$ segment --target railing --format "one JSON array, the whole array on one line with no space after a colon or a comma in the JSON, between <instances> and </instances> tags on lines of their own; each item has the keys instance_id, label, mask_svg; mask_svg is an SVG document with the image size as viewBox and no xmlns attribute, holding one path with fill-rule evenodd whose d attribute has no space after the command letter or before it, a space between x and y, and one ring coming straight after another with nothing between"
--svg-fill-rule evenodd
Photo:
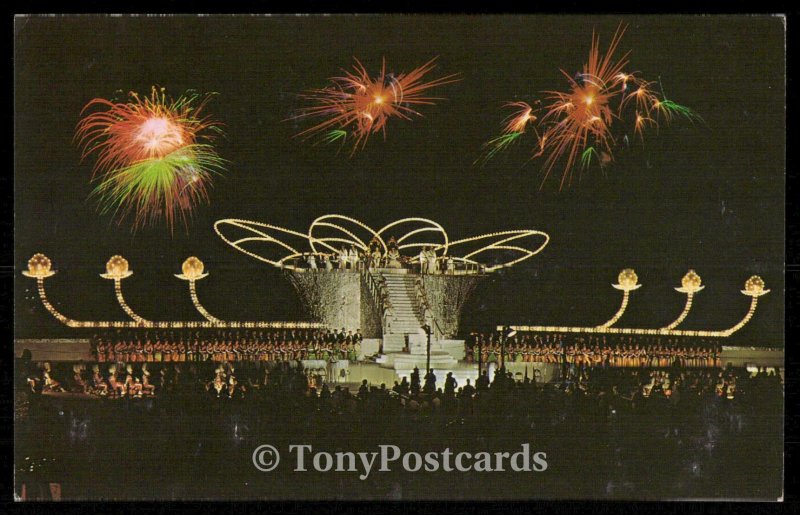
<instances>
[{"instance_id":1,"label":"railing","mask_svg":"<svg viewBox=\"0 0 800 515\"><path fill-rule=\"evenodd\" d=\"M361 269L361 273L362 279L365 283L372 298L373 304L377 309L383 325L388 309L391 309L391 303L389 300L388 292L383 277L379 280L368 270Z\"/></svg>"},{"instance_id":2,"label":"railing","mask_svg":"<svg viewBox=\"0 0 800 515\"><path fill-rule=\"evenodd\" d=\"M430 326L433 331L435 339L440 339L444 334L435 316L427 295L422 277L417 277L415 281L415 297L426 324L430 324ZM430 313L429 317L424 316L426 313Z\"/></svg>"},{"instance_id":3,"label":"railing","mask_svg":"<svg viewBox=\"0 0 800 515\"><path fill-rule=\"evenodd\" d=\"M421 266L419 258L415 257L411 259L412 266L418 269L420 274L437 275L474 275L486 273L486 265L469 259L452 256L436 256L436 265L433 271Z\"/></svg>"},{"instance_id":4,"label":"railing","mask_svg":"<svg viewBox=\"0 0 800 515\"><path fill-rule=\"evenodd\" d=\"M279 266L284 269L301 272L308 270L317 270L322 271L327 270L360 272L385 266L385 257L377 263L360 258L348 261L343 266L339 254L316 252L314 253L293 254L285 257L278 262ZM437 256L434 270L421 267L419 257L401 256L401 263L403 268L422 274L447 275L474 275L486 273L486 265L469 259L451 256ZM309 260L309 256L314 256L313 265ZM335 255L338 259L331 259Z\"/></svg>"}]
</instances>

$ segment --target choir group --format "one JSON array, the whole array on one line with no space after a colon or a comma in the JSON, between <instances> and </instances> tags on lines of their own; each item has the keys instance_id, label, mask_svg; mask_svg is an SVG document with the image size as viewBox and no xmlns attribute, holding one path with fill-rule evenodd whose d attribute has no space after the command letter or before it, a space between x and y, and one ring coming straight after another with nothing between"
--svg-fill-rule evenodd
<instances>
[{"instance_id":1,"label":"choir group","mask_svg":"<svg viewBox=\"0 0 800 515\"><path fill-rule=\"evenodd\" d=\"M361 342L363 338L360 331L347 331L343 327L340 331L328 330L288 330L272 332L250 331L231 333L220 332L202 335L198 332L187 334L177 334L172 331L168 334L147 334L140 336L115 334L94 337L92 349L95 359L101 363L192 362L205 362L264 361L277 362L299 360L346 360L355 361L361 358Z\"/></svg>"},{"instance_id":2,"label":"choir group","mask_svg":"<svg viewBox=\"0 0 800 515\"><path fill-rule=\"evenodd\" d=\"M636 337L627 335L579 336L560 333L515 335L503 344L501 334L472 333L467 340L467 360L476 363L528 362L537 363L567 364L582 367L628 367L665 368L674 366L698 368L722 367L719 345L712 345L705 341L699 341L689 344L671 339L664 341L658 337Z\"/></svg>"}]
</instances>

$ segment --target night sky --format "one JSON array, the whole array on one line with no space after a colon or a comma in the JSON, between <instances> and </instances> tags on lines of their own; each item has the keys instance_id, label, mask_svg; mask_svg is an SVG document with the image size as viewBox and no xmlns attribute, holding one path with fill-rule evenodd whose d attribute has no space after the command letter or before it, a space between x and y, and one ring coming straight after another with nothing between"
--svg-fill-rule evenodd
<instances>
[{"instance_id":1,"label":"night sky","mask_svg":"<svg viewBox=\"0 0 800 515\"><path fill-rule=\"evenodd\" d=\"M760 274L774 293L764 297L752 322L725 343L783 345L785 113L784 22L779 17L598 17L411 16L82 18L18 18L15 31L15 265L22 271L33 252L47 253L60 273L47 281L49 297L64 313L78 319L126 319L114 300L111 284L98 276L111 254L124 254L136 274L123 283L128 302L146 319L198 319L182 282L174 278L186 256L198 255L212 275L198 284L201 299L212 313L224 319L298 319L300 306L289 282L278 271L226 246L211 229L221 217L253 219L302 231L319 215L340 212L378 228L400 217L421 216L439 221L454 239L500 230L530 228L549 232L552 241L541 254L485 281L464 310L463 329L498 323L600 324L616 312L621 294L610 286L620 269L634 266L642 284L619 326L660 327L675 319L686 297L673 290L689 267L697 270L705 285L684 328L724 329L739 321L750 301L739 293L747 276ZM200 207L187 231L178 226L173 236L163 223L134 233L97 212L95 201L88 199L92 161L82 162L72 136L82 107L93 97L111 97L116 90L147 92L154 83L177 95L188 89L219 92L208 109L226 128L217 150L230 161L228 173L215 181L210 205ZM519 144L482 168L473 166L482 143L499 133L505 101L530 100L541 91L568 87L560 69L574 75L587 59L593 28L600 32L603 49L621 21L630 24L617 54L631 49L629 70L662 83L669 98L700 113L706 126L677 122L620 154L612 168L586 171L571 188L559 192L555 182L540 190L539 163L528 161L529 149ZM291 137L304 125L286 121L300 104L296 93L320 86L358 57L370 71L377 74L383 56L393 72L407 71L438 55L438 66L430 78L458 72L464 80L433 90L448 100L422 108L423 119L390 122L386 141L376 137L353 158L331 146L311 146ZM16 273L16 333L22 337L87 335L61 326L39 304L32 281Z\"/></svg>"}]
</instances>

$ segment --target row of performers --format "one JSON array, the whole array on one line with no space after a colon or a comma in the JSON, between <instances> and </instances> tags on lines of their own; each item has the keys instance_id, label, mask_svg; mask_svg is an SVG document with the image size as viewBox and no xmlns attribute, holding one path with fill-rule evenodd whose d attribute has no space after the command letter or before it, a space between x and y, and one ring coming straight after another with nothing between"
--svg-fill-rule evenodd
<instances>
[{"instance_id":1,"label":"row of performers","mask_svg":"<svg viewBox=\"0 0 800 515\"><path fill-rule=\"evenodd\" d=\"M334 343L362 341L363 337L360 330L353 331L342 328L341 330L331 329L285 329L281 331L246 330L228 331L219 330L206 332L194 331L145 332L143 336L132 331L124 333L119 331L94 335L93 340L109 343L146 341L157 342L175 342L214 341L283 343L296 341Z\"/></svg>"},{"instance_id":2,"label":"row of performers","mask_svg":"<svg viewBox=\"0 0 800 515\"><path fill-rule=\"evenodd\" d=\"M53 377L50 363L45 363L38 375L29 377L27 381L33 391L44 393L69 391L75 393L84 393L105 396L121 397L126 395L135 396L146 396L154 394L156 386L151 379L151 375L145 364L142 365L140 374L134 375L133 366L128 364L125 368L114 365L110 365L108 369L108 376L104 377L98 364L93 364L91 373L86 369L86 364L77 364L73 366L73 377L64 384Z\"/></svg>"},{"instance_id":3,"label":"row of performers","mask_svg":"<svg viewBox=\"0 0 800 515\"><path fill-rule=\"evenodd\" d=\"M715 346L713 341L705 338L698 339L666 338L659 335L623 335L619 334L605 335L580 335L560 333L520 333L508 339L505 345L569 345L611 347L621 345L633 346L637 345L646 347L663 346L669 347L682 346L686 347L690 342L694 345L703 348ZM482 346L498 344L502 341L502 332L482 333L472 332L466 341L473 345L477 345L479 341Z\"/></svg>"},{"instance_id":4,"label":"row of performers","mask_svg":"<svg viewBox=\"0 0 800 515\"><path fill-rule=\"evenodd\" d=\"M504 358L509 362L523 362L559 364L563 363L593 367L669 367L677 365L683 367L711 367L722 368L721 358L716 349L705 349L698 347L666 347L622 346L606 347L570 346L562 347L558 344L544 345L521 345L506 345ZM476 345L466 354L469 361L486 363L500 362L502 349L500 344L482 346Z\"/></svg>"},{"instance_id":5,"label":"row of performers","mask_svg":"<svg viewBox=\"0 0 800 515\"><path fill-rule=\"evenodd\" d=\"M153 342L118 342L114 344L98 341L93 347L93 353L97 362L196 362L213 361L217 362L234 361L272 361L276 362L300 360L342 360L357 361L361 353L361 345L359 341L328 343L321 340L315 342L303 342L299 341L278 343L264 342L223 342L163 343L159 341Z\"/></svg>"}]
</instances>

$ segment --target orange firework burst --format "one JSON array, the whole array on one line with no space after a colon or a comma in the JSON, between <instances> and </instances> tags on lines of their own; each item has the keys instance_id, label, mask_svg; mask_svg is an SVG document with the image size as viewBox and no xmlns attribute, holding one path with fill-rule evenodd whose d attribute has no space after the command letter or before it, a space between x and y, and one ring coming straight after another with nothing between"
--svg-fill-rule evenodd
<instances>
[{"instance_id":1,"label":"orange firework burst","mask_svg":"<svg viewBox=\"0 0 800 515\"><path fill-rule=\"evenodd\" d=\"M484 153L477 161L488 160L500 151L506 149L524 133L529 123L538 123L542 131L535 131L537 142L533 158L543 157L544 183L558 162L565 164L558 189L570 183L574 167L580 162L584 169L594 161L604 166L613 161L613 152L620 138L629 143L628 131L643 141L645 128L657 127L659 119L668 123L676 116L682 116L692 121L702 119L691 110L659 96L654 89L655 83L643 80L634 73L625 73L629 52L616 60L614 56L626 28L620 24L605 53L601 55L599 36L594 33L588 61L574 77L561 69L571 88L567 91L544 91L543 116L539 118L532 115L533 109L524 102L506 104L520 109L505 120L501 135L484 144Z\"/></svg>"},{"instance_id":2,"label":"orange firework burst","mask_svg":"<svg viewBox=\"0 0 800 515\"><path fill-rule=\"evenodd\" d=\"M410 72L396 75L386 72L385 58L379 75L372 78L357 58L352 71L343 71L345 75L329 79L331 84L324 88L311 90L300 95L312 105L300 109L293 119L316 118L326 119L301 132L296 136L309 137L321 134L324 142L351 140L354 152L366 145L370 135L380 132L385 136L388 121L393 117L410 120L412 115L422 116L414 107L421 105L432 105L441 98L425 96L425 92L431 88L460 80L455 74L423 83L423 77L435 68L436 57Z\"/></svg>"},{"instance_id":3,"label":"orange firework burst","mask_svg":"<svg viewBox=\"0 0 800 515\"><path fill-rule=\"evenodd\" d=\"M93 179L100 181L92 193L100 198L101 212L112 211L122 219L131 212L135 213L134 229L163 215L171 229L179 217L186 225L192 208L199 202L208 200L208 188L212 174L222 171L224 163L209 143L213 139L212 132L220 133L219 125L201 113L211 96L188 93L175 100L167 97L163 89L153 88L150 96L142 98L132 91L127 103L113 102L100 98L93 99L84 107L82 114L93 107L100 109L85 116L77 125L75 138L83 148L82 160L92 154L98 155L93 170Z\"/></svg>"}]
</instances>

